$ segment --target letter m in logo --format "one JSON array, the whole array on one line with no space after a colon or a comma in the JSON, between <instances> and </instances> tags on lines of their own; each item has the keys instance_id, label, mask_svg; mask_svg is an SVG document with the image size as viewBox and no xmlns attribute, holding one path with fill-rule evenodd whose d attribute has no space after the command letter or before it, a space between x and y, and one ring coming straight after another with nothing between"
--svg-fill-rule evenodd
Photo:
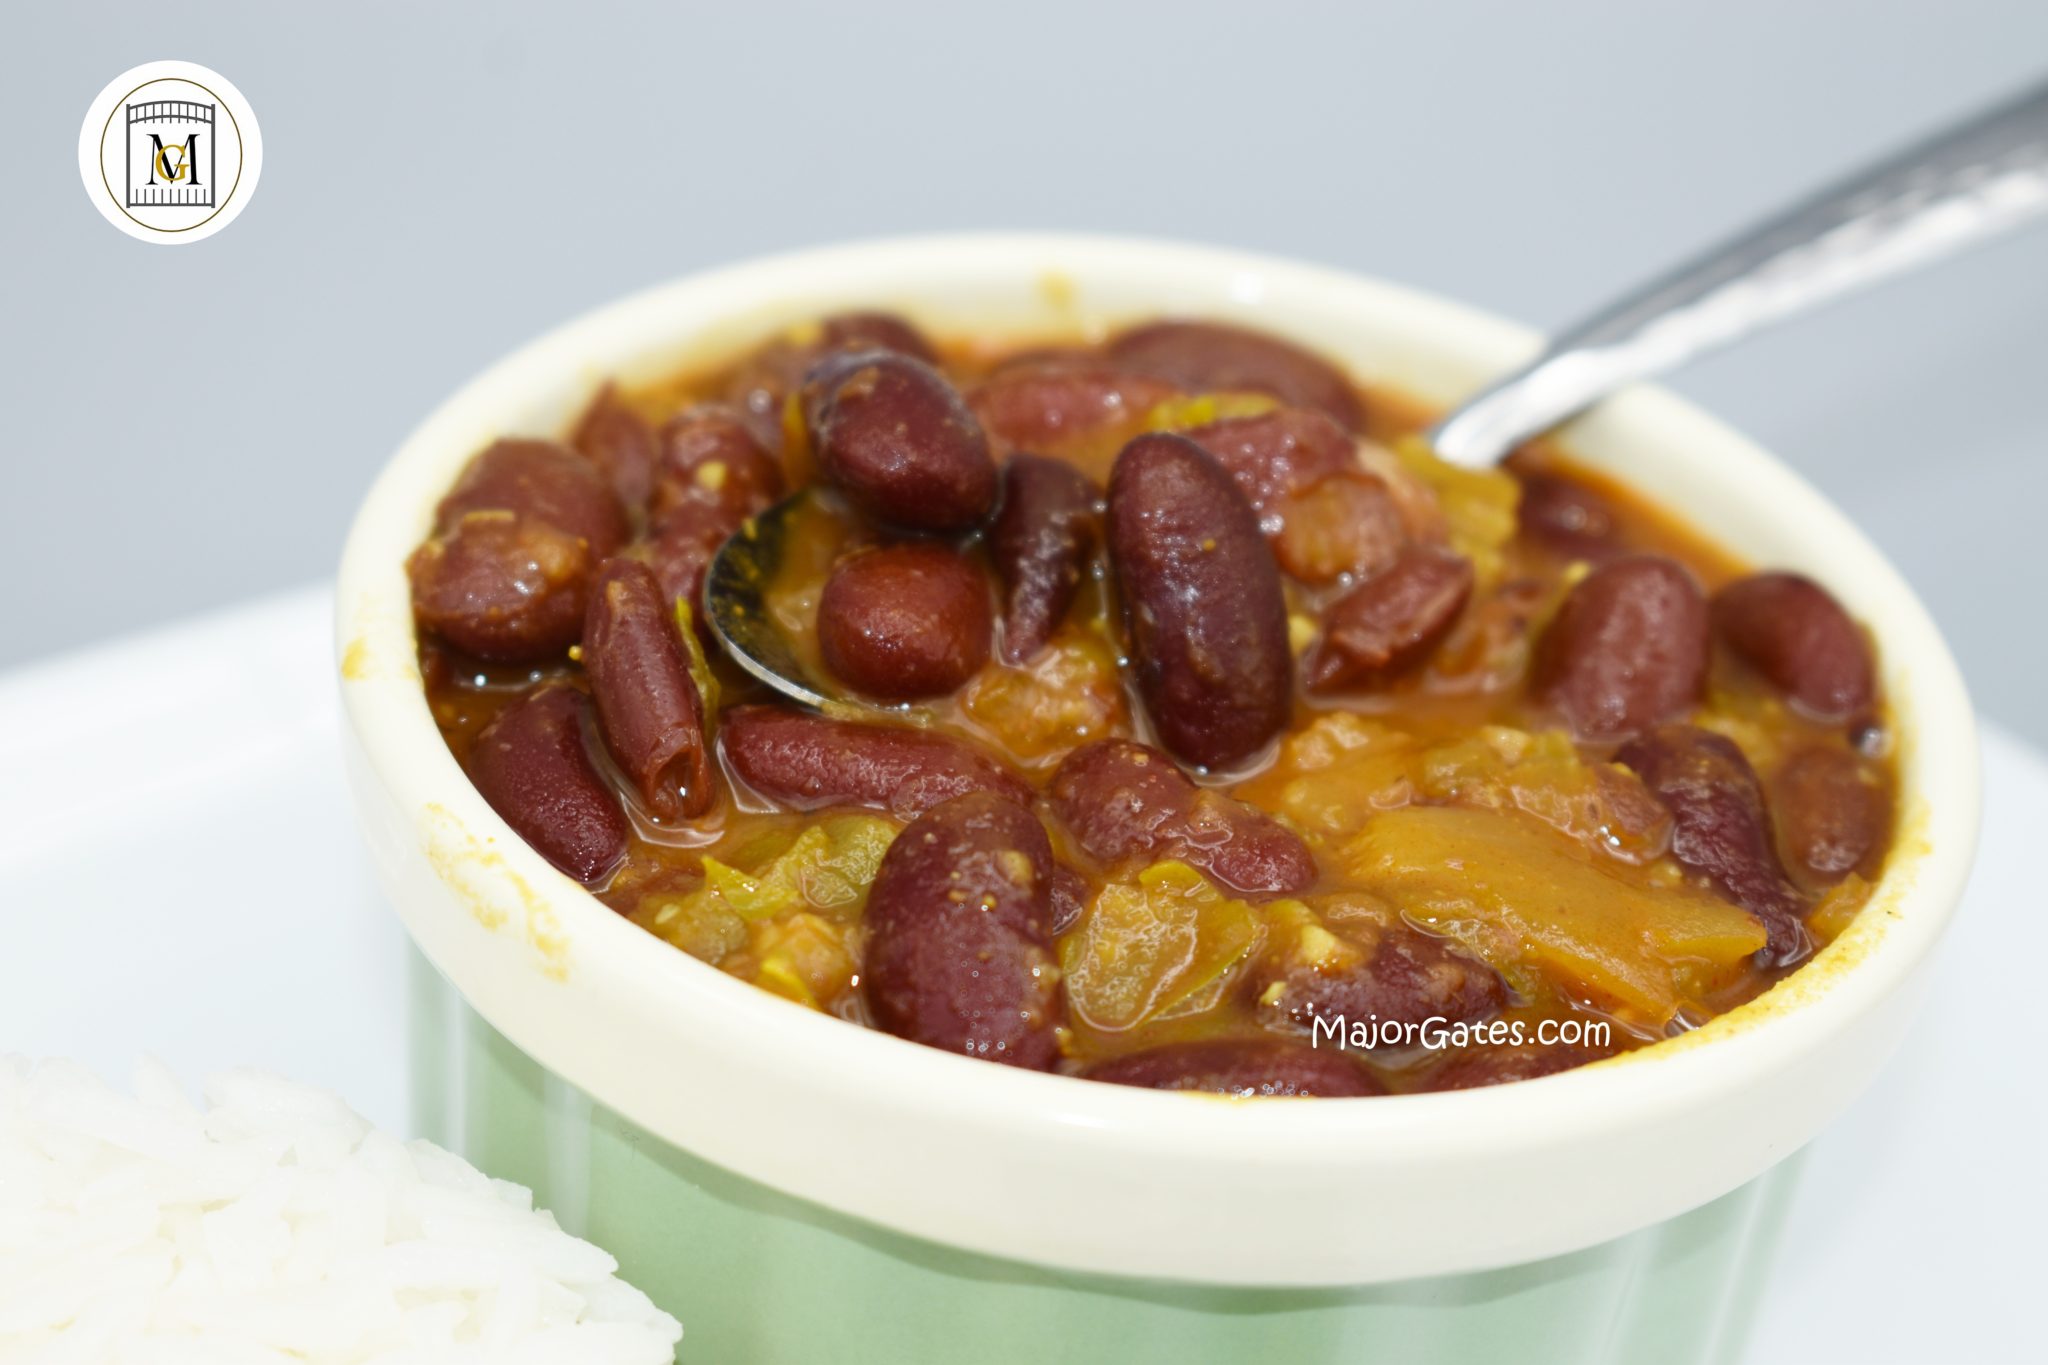
<instances>
[{"instance_id":1,"label":"letter m in logo","mask_svg":"<svg viewBox=\"0 0 2048 1365\"><path fill-rule=\"evenodd\" d=\"M215 104L180 100L156 100L127 105L128 136L126 201L129 207L211 207L214 203L214 130Z\"/></svg>"}]
</instances>

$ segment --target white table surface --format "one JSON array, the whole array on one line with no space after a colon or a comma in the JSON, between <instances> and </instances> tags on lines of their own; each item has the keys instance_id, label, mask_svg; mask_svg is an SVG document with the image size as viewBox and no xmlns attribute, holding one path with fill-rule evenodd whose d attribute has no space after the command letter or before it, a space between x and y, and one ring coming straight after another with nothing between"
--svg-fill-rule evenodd
<instances>
[{"instance_id":1,"label":"white table surface","mask_svg":"<svg viewBox=\"0 0 2048 1365\"><path fill-rule=\"evenodd\" d=\"M253 1062L341 1092L378 1124L406 1128L404 939L374 890L349 812L340 766L326 587L272 598L0 677L0 895L8 930L0 945L0 1050L79 1057L109 1076L123 1076L139 1051L155 1052L193 1080L212 1069ZM2043 1360L2036 1316L2048 1222L2042 1012L2036 987L2048 956L2048 911L2033 858L2048 827L2048 764L2001 732L1985 735L1986 821L1980 861L1961 920L1945 947L1928 1007L1905 1049L1871 1091L1813 1145L1751 1359L1777 1364Z\"/></svg>"}]
</instances>

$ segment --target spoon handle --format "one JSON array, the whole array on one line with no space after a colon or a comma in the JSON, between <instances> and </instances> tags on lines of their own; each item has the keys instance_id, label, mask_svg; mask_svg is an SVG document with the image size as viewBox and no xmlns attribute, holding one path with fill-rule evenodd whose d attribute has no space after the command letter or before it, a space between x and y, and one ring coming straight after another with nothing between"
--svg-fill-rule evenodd
<instances>
[{"instance_id":1,"label":"spoon handle","mask_svg":"<svg viewBox=\"0 0 2048 1365\"><path fill-rule=\"evenodd\" d=\"M2048 85L2043 85L1836 184L1639 289L1559 335L1537 360L1489 386L1446 417L1430 435L1436 451L1450 462L1474 466L1491 464L1526 439L1541 434L1629 382L1655 376L1754 331L1847 292L1946 255L2048 210Z\"/></svg>"}]
</instances>

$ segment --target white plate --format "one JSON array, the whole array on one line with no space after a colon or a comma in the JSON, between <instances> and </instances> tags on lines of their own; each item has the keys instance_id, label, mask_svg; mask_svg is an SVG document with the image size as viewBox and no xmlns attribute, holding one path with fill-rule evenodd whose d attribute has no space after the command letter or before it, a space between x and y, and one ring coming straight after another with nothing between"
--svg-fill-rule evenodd
<instances>
[{"instance_id":1,"label":"white plate","mask_svg":"<svg viewBox=\"0 0 2048 1365\"><path fill-rule=\"evenodd\" d=\"M156 1052L187 1077L250 1062L340 1091L376 1123L406 1128L405 957L397 921L377 904L342 788L327 588L298 591L0 677L0 896L8 930L0 943L0 1050L73 1056L120 1077L140 1051ZM2048 1195L2038 1151L2048 1121L2034 984L2048 955L2048 912L2031 855L2048 823L2048 764L1999 730L1985 728L1986 817L1979 866L1915 1035L1882 1081L1812 1148L1752 1357L1759 1362L2017 1361L2030 1337Z\"/></svg>"}]
</instances>

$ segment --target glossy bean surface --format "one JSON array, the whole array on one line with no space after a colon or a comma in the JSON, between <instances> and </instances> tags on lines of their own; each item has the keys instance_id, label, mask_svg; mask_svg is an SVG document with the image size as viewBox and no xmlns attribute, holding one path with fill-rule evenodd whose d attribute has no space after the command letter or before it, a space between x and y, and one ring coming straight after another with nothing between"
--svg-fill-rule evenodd
<instances>
[{"instance_id":1,"label":"glossy bean surface","mask_svg":"<svg viewBox=\"0 0 2048 1365\"><path fill-rule=\"evenodd\" d=\"M645 564L616 557L602 568L592 584L581 650L603 738L614 760L634 784L645 808L658 819L670 821L701 816L717 797L707 737L705 705L677 621L674 605Z\"/></svg>"},{"instance_id":2,"label":"glossy bean surface","mask_svg":"<svg viewBox=\"0 0 2048 1365\"><path fill-rule=\"evenodd\" d=\"M1250 391L1272 394L1290 405L1320 410L1349 430L1360 430L1365 420L1364 408L1346 376L1327 360L1284 339L1260 331L1219 323L1166 320L1128 330L1111 339L1107 354L1120 364L1170 380L1191 391Z\"/></svg>"},{"instance_id":3,"label":"glossy bean surface","mask_svg":"<svg viewBox=\"0 0 2048 1365\"><path fill-rule=\"evenodd\" d=\"M560 655L579 638L592 559L588 542L548 524L507 511L469 512L415 550L408 563L415 617L423 627L480 659L501 662L540 660Z\"/></svg>"},{"instance_id":4,"label":"glossy bean surface","mask_svg":"<svg viewBox=\"0 0 2048 1365\"><path fill-rule=\"evenodd\" d=\"M991 440L1005 449L1031 451L1077 436L1128 424L1176 394L1177 388L1168 381L1096 362L1053 359L1000 369L969 393L969 403Z\"/></svg>"},{"instance_id":5,"label":"glossy bean surface","mask_svg":"<svg viewBox=\"0 0 2048 1365\"><path fill-rule=\"evenodd\" d=\"M1265 516L1289 496L1303 492L1331 476L1360 469L1351 434L1322 412L1311 409L1282 408L1268 413L1222 419L1191 430L1187 436L1215 456L1232 477L1254 510ZM1277 521L1263 524L1276 529Z\"/></svg>"},{"instance_id":6,"label":"glossy bean surface","mask_svg":"<svg viewBox=\"0 0 2048 1365\"><path fill-rule=\"evenodd\" d=\"M1227 767L1259 753L1288 721L1293 670L1279 572L1249 504L1216 459L1190 440L1167 434L1140 436L1122 450L1112 474L1108 503L1108 544L1124 601L1138 688L1165 749L1198 767Z\"/></svg>"},{"instance_id":7,"label":"glossy bean surface","mask_svg":"<svg viewBox=\"0 0 2048 1365\"><path fill-rule=\"evenodd\" d=\"M1614 509L1596 492L1580 483L1550 472L1517 470L1521 495L1517 514L1521 534L1560 556L1601 562L1623 552L1621 534Z\"/></svg>"},{"instance_id":8,"label":"glossy bean surface","mask_svg":"<svg viewBox=\"0 0 2048 1365\"><path fill-rule=\"evenodd\" d=\"M896 352L862 351L827 356L806 377L805 416L820 471L862 512L883 523L926 532L964 531L979 524L993 508L997 492L997 472L981 425L945 376L928 364Z\"/></svg>"},{"instance_id":9,"label":"glossy bean surface","mask_svg":"<svg viewBox=\"0 0 2048 1365\"><path fill-rule=\"evenodd\" d=\"M1334 603L1326 613L1320 638L1303 661L1303 685L1312 693L1327 693L1375 687L1421 665L1450 632L1470 597L1474 579L1470 563L1453 552L1420 545L1402 552L1393 564Z\"/></svg>"},{"instance_id":10,"label":"glossy bean surface","mask_svg":"<svg viewBox=\"0 0 2048 1365\"><path fill-rule=\"evenodd\" d=\"M1797 751L1780 766L1771 784L1772 804L1782 847L1792 868L1811 885L1832 885L1854 871L1873 871L1873 859L1889 839L1893 802L1892 788L1883 770L1845 749L1816 745Z\"/></svg>"},{"instance_id":11,"label":"glossy bean surface","mask_svg":"<svg viewBox=\"0 0 2048 1365\"><path fill-rule=\"evenodd\" d=\"M1205 870L1233 889L1250 894L1300 893L1314 883L1318 868L1304 840L1256 807L1194 784L1164 752L1129 740L1107 739L1076 748L1058 767L1047 790L1052 804L1086 853L1104 863L1179 858Z\"/></svg>"},{"instance_id":12,"label":"glossy bean surface","mask_svg":"<svg viewBox=\"0 0 2048 1365\"><path fill-rule=\"evenodd\" d=\"M651 523L646 536L628 552L648 565L668 600L686 602L702 637L710 634L703 592L710 562L735 528L721 509L695 501L682 503Z\"/></svg>"},{"instance_id":13,"label":"glossy bean surface","mask_svg":"<svg viewBox=\"0 0 2048 1365\"><path fill-rule=\"evenodd\" d=\"M865 310L835 314L772 339L743 360L726 379L719 396L740 411L770 450L781 450L786 405L800 390L806 372L825 355L844 350L892 350L931 364L939 359L929 340L909 321L893 313Z\"/></svg>"},{"instance_id":14,"label":"glossy bean surface","mask_svg":"<svg viewBox=\"0 0 2048 1365\"><path fill-rule=\"evenodd\" d=\"M1661 555L1634 555L1606 563L1573 587L1542 637L1535 659L1533 681L1537 694L1558 710L1577 736L1588 741L1620 739L1678 715L1699 700L1707 663L1707 605L1696 580L1681 564Z\"/></svg>"},{"instance_id":15,"label":"glossy bean surface","mask_svg":"<svg viewBox=\"0 0 2048 1365\"><path fill-rule=\"evenodd\" d=\"M1006 765L958 737L902 726L835 720L786 706L755 704L727 711L718 742L734 774L760 795L799 811L844 804L865 806L909 818L940 802L969 792L990 791L1022 803L1031 800L1031 788Z\"/></svg>"},{"instance_id":16,"label":"glossy bean surface","mask_svg":"<svg viewBox=\"0 0 2048 1365\"><path fill-rule=\"evenodd\" d=\"M564 685L547 686L508 707L478 735L467 769L478 791L516 833L559 870L588 887L603 882L619 865L627 851L628 824L617 800L599 774L589 754L585 730L589 705L583 694Z\"/></svg>"},{"instance_id":17,"label":"glossy bean surface","mask_svg":"<svg viewBox=\"0 0 2048 1365\"><path fill-rule=\"evenodd\" d=\"M1013 664L1026 663L1043 649L1073 602L1101 539L1101 492L1085 475L1068 463L1028 454L1016 454L1004 463L1001 508L988 533L989 553L1002 584L1003 656Z\"/></svg>"},{"instance_id":18,"label":"glossy bean surface","mask_svg":"<svg viewBox=\"0 0 2048 1365\"><path fill-rule=\"evenodd\" d=\"M929 364L938 364L939 356L928 338L912 322L897 314L879 310L857 310L830 315L820 323L820 345L827 349L880 349L898 352Z\"/></svg>"},{"instance_id":19,"label":"glossy bean surface","mask_svg":"<svg viewBox=\"0 0 2048 1365\"><path fill-rule=\"evenodd\" d=\"M609 479L620 503L629 510L644 507L651 488L655 441L651 426L623 398L616 385L609 383L602 386L572 432L569 444Z\"/></svg>"},{"instance_id":20,"label":"glossy bean surface","mask_svg":"<svg viewBox=\"0 0 2048 1365\"><path fill-rule=\"evenodd\" d=\"M1048 1069L1058 1057L1059 987L1051 946L1050 909L1054 862L1045 829L1026 807L992 792L978 792L949 799L925 811L897 837L882 860L868 903L865 998L878 1027L899 1036L950 1052L1029 1069Z\"/></svg>"},{"instance_id":21,"label":"glossy bean surface","mask_svg":"<svg viewBox=\"0 0 2048 1365\"><path fill-rule=\"evenodd\" d=\"M945 695L957 690L987 662L993 625L989 585L981 569L953 549L935 543L915 542L861 551L840 562L826 583L818 607L817 638L826 667L843 683L869 697L895 703Z\"/></svg>"},{"instance_id":22,"label":"glossy bean surface","mask_svg":"<svg viewBox=\"0 0 2048 1365\"><path fill-rule=\"evenodd\" d=\"M1761 919L1769 935L1764 960L1781 965L1805 955L1811 945L1800 922L1807 903L1788 879L1777 855L1762 787L1741 749L1723 735L1686 725L1666 725L1632 741L1617 751L1617 760L1637 773L1672 813L1671 853L1681 864L1703 875L1728 898Z\"/></svg>"},{"instance_id":23,"label":"glossy bean surface","mask_svg":"<svg viewBox=\"0 0 2048 1365\"><path fill-rule=\"evenodd\" d=\"M445 530L475 511L509 511L587 541L593 562L605 558L626 541L631 525L606 475L571 449L551 441L499 440L475 457L437 510L437 526Z\"/></svg>"},{"instance_id":24,"label":"glossy bean surface","mask_svg":"<svg viewBox=\"0 0 2048 1365\"><path fill-rule=\"evenodd\" d=\"M1867 710L1875 697L1874 670L1864 633L1830 594L1807 578L1791 573L1755 574L1729 585L1716 595L1712 608L1713 629L1731 650L1753 666L1805 713L1824 720L1848 720Z\"/></svg>"},{"instance_id":25,"label":"glossy bean surface","mask_svg":"<svg viewBox=\"0 0 2048 1365\"><path fill-rule=\"evenodd\" d=\"M718 405L702 405L687 409L663 425L657 435L657 454L652 477L650 516L657 520L687 502L707 505L731 530L781 497L784 491L781 465L764 449L741 413Z\"/></svg>"}]
</instances>

